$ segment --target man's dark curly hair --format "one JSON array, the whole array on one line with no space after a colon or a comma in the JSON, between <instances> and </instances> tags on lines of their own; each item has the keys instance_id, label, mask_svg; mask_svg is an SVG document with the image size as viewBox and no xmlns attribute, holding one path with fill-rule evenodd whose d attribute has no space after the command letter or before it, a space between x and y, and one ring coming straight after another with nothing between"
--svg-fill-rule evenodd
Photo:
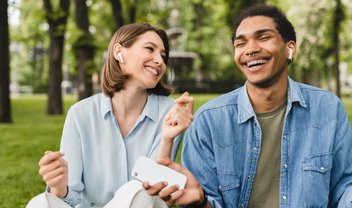
<instances>
[{"instance_id":1,"label":"man's dark curly hair","mask_svg":"<svg viewBox=\"0 0 352 208\"><path fill-rule=\"evenodd\" d=\"M296 42L296 34L293 26L282 11L275 7L266 5L264 4L255 4L241 11L236 15L233 26L232 41L233 43L235 38L237 29L243 20L249 17L259 16L263 16L267 17L272 18L275 24L276 24L276 28L281 35L285 42L292 41Z\"/></svg>"}]
</instances>

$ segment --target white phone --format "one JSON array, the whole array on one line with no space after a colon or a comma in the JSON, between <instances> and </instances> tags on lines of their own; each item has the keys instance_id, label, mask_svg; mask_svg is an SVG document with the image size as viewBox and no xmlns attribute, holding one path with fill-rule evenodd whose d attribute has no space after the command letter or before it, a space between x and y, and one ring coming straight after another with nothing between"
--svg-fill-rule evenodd
<instances>
[{"instance_id":1,"label":"white phone","mask_svg":"<svg viewBox=\"0 0 352 208\"><path fill-rule=\"evenodd\" d=\"M160 182L165 181L169 184L168 185L167 187L175 185L179 185L180 189L183 189L185 186L187 181L187 177L184 175L166 166L161 165L157 163L153 160L149 158L144 156L139 156L134 166L131 174L133 178L142 182L149 182L149 184L154 185L154 184Z\"/></svg>"}]
</instances>

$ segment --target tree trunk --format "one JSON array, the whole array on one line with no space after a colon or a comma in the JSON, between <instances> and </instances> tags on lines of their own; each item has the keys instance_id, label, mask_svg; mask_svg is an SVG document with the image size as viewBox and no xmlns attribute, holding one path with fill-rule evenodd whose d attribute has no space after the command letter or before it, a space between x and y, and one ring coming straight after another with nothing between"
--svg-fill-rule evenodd
<instances>
[{"instance_id":1,"label":"tree trunk","mask_svg":"<svg viewBox=\"0 0 352 208\"><path fill-rule=\"evenodd\" d=\"M48 97L47 114L51 115L63 113L63 105L61 89L62 75L62 63L63 55L64 37L66 29L66 25L69 9L69 0L60 0L60 7L59 12L53 9L50 0L44 0L44 8L46 12L46 16L49 26L50 45L49 48L49 64L48 93Z\"/></svg>"},{"instance_id":2,"label":"tree trunk","mask_svg":"<svg viewBox=\"0 0 352 208\"><path fill-rule=\"evenodd\" d=\"M136 5L138 4L138 0L133 0L135 1L131 1L130 10L129 8L129 13L130 23L132 23L136 21L137 10Z\"/></svg>"},{"instance_id":3,"label":"tree trunk","mask_svg":"<svg viewBox=\"0 0 352 208\"><path fill-rule=\"evenodd\" d=\"M341 0L336 0L336 5L333 23L333 34L334 54L334 66L336 77L336 94L339 98L341 96L340 87L341 87L340 80L339 60L339 32L341 23L344 17Z\"/></svg>"},{"instance_id":4,"label":"tree trunk","mask_svg":"<svg viewBox=\"0 0 352 208\"><path fill-rule=\"evenodd\" d=\"M120 0L111 0L113 14L116 26L116 28L114 29L116 29L122 26L123 24L124 26L124 22L122 14L122 6Z\"/></svg>"},{"instance_id":5,"label":"tree trunk","mask_svg":"<svg viewBox=\"0 0 352 208\"><path fill-rule=\"evenodd\" d=\"M9 90L10 82L10 68L9 45L9 34L8 15L7 11L8 5L6 0L0 1L0 55L1 59L0 64L0 123L11 123L12 121L11 115L10 94L10 88Z\"/></svg>"},{"instance_id":6,"label":"tree trunk","mask_svg":"<svg viewBox=\"0 0 352 208\"><path fill-rule=\"evenodd\" d=\"M78 28L81 32L81 36L77 40L74 47L74 52L77 60L78 82L78 90L79 100L86 98L92 95L93 93L92 79L93 63L94 52L93 39L89 31L89 24L88 9L86 5L86 0L75 0L76 13L75 17L75 21Z\"/></svg>"}]
</instances>

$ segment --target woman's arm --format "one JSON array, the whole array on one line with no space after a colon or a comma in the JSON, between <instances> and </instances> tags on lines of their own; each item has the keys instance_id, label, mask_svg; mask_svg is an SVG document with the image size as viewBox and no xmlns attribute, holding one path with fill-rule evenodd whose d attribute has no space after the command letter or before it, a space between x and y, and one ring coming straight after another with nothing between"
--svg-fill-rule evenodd
<instances>
[{"instance_id":1,"label":"woman's arm","mask_svg":"<svg viewBox=\"0 0 352 208\"><path fill-rule=\"evenodd\" d=\"M175 100L176 104L169 112L164 119L162 130L162 136L158 154L157 155L156 159L169 158L171 157L172 147L175 137L180 134L188 128L193 119L193 106L194 102L193 97L189 96L189 92L184 92L179 98Z\"/></svg>"}]
</instances>

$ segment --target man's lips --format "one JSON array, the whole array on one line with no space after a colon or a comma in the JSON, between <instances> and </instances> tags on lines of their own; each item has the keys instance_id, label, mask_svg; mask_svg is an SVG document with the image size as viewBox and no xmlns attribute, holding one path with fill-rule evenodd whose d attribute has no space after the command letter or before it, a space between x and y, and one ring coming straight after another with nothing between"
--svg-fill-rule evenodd
<instances>
[{"instance_id":1,"label":"man's lips","mask_svg":"<svg viewBox=\"0 0 352 208\"><path fill-rule=\"evenodd\" d=\"M268 59L258 59L254 60L251 60L247 62L244 63L249 67L249 68L260 65L263 65L269 61Z\"/></svg>"}]
</instances>

